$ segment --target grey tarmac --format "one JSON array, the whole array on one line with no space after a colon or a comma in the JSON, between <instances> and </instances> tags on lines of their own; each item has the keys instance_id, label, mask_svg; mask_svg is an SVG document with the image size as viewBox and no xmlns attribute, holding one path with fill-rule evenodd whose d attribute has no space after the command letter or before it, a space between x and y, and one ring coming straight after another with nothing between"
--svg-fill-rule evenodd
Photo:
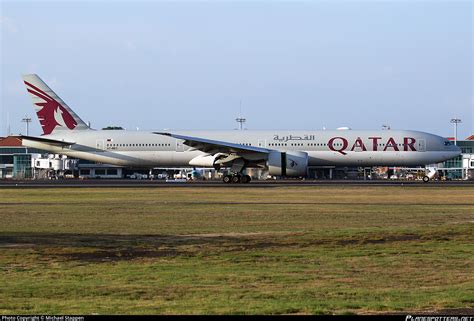
<instances>
[{"instance_id":1,"label":"grey tarmac","mask_svg":"<svg viewBox=\"0 0 474 321\"><path fill-rule=\"evenodd\" d=\"M266 188L275 187L306 186L397 186L424 187L441 187L464 186L474 186L474 181L462 181L458 180L454 181L431 181L427 183L420 181L388 180L289 180L275 180L255 181L245 184L226 184L221 181L198 181L174 182L159 180L141 180L119 179L101 179L79 180L66 179L64 180L6 180L0 181L0 188L87 188L129 188L158 187L162 188L171 187L184 187L188 188L199 187L214 187L218 186L239 188L256 187Z\"/></svg>"}]
</instances>

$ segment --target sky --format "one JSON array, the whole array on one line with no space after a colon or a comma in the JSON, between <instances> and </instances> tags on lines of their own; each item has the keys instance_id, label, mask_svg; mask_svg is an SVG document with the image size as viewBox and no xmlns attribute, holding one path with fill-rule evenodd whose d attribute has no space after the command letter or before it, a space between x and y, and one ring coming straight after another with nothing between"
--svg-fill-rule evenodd
<instances>
[{"instance_id":1,"label":"sky","mask_svg":"<svg viewBox=\"0 0 474 321\"><path fill-rule=\"evenodd\" d=\"M221 130L237 128L236 117L241 115L247 119L246 129L332 129L345 126L355 129L381 129L383 124L395 129L420 130L444 136L453 136L452 117L463 119L457 130L459 139L474 133L473 42L473 1L194 1L190 2L130 1L0 1L1 53L1 84L0 135L25 133L25 124L20 121L25 115L32 118L30 134L41 135L40 126L21 80L21 74L36 73L85 121L97 128L113 125L131 130L166 129L198 129Z\"/></svg>"}]
</instances>

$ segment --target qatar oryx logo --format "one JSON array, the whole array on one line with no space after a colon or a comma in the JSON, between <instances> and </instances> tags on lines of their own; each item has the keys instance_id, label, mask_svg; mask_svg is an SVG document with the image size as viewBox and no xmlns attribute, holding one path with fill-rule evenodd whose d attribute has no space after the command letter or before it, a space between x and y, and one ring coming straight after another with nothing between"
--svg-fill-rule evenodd
<instances>
[{"instance_id":1,"label":"qatar oryx logo","mask_svg":"<svg viewBox=\"0 0 474 321\"><path fill-rule=\"evenodd\" d=\"M37 115L39 119L41 125L43 129L43 135L51 134L56 127L59 126L67 128L71 130L77 126L77 122L67 110L59 103L53 98L45 92L37 87L26 81L23 81L27 87L27 91L33 95L43 100L43 102L38 102L34 104L42 108L37 111Z\"/></svg>"},{"instance_id":2,"label":"qatar oryx logo","mask_svg":"<svg viewBox=\"0 0 474 321\"><path fill-rule=\"evenodd\" d=\"M291 159L287 159L289 160L289 164L291 168L293 168L297 166L298 165L297 162Z\"/></svg>"}]
</instances>

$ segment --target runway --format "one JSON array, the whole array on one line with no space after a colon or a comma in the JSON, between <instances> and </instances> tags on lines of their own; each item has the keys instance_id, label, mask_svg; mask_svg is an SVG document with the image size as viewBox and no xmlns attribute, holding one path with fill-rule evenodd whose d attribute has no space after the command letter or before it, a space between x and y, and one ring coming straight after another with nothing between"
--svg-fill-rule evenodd
<instances>
[{"instance_id":1,"label":"runway","mask_svg":"<svg viewBox=\"0 0 474 321\"><path fill-rule=\"evenodd\" d=\"M431 181L427 183L420 181L390 180L291 180L277 180L255 181L245 184L226 184L220 181L188 181L184 182L180 181L148 180L114 179L101 179L81 180L66 179L62 180L4 180L0 181L0 188L101 188L131 188L158 187L162 188L171 187L184 187L188 188L199 187L215 187L219 186L237 188L257 187L264 188L276 187L317 186L400 186L425 187L441 187L464 186L474 186L474 181Z\"/></svg>"}]
</instances>

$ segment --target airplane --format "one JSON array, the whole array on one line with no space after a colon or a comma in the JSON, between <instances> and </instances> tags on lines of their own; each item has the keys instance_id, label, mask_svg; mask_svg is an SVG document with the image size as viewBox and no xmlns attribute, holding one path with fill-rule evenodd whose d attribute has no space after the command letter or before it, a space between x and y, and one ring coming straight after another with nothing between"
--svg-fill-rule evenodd
<instances>
[{"instance_id":1,"label":"airplane","mask_svg":"<svg viewBox=\"0 0 474 321\"><path fill-rule=\"evenodd\" d=\"M23 75L23 80L27 90L31 97L43 132L41 136L21 136L24 145L71 157L109 164L136 168L179 167L227 169L228 174L223 176L224 183L248 183L252 179L246 173L247 168L265 168L270 176L296 177L306 177L309 166L417 166L438 163L460 155L461 150L445 138L424 132L409 130L278 130L260 131L248 130L210 131L137 131L115 130L95 130L89 127L72 109L35 74Z\"/></svg>"}]
</instances>

